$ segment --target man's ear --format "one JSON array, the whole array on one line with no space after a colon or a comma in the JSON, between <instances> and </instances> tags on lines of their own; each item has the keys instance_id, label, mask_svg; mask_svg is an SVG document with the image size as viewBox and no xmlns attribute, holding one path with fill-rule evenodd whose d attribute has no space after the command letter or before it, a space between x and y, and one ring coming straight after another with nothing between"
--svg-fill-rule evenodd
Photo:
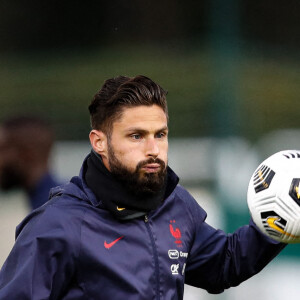
<instances>
[{"instance_id":1,"label":"man's ear","mask_svg":"<svg viewBox=\"0 0 300 300\"><path fill-rule=\"evenodd\" d=\"M89 135L90 142L93 149L96 153L100 154L102 158L107 158L107 137L105 133L101 131L95 129L91 131Z\"/></svg>"}]
</instances>

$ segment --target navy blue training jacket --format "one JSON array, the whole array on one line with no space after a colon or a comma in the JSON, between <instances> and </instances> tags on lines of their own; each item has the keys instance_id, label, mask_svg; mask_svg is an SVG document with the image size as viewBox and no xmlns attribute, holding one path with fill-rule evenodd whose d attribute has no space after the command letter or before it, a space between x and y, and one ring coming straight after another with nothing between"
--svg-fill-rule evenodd
<instances>
[{"instance_id":1,"label":"navy blue training jacket","mask_svg":"<svg viewBox=\"0 0 300 300\"><path fill-rule=\"evenodd\" d=\"M31 213L17 228L15 244L0 273L0 300L37 300L56 299L71 300L83 299L94 300L111 299L118 300L183 299L184 283L205 289L211 293L221 293L224 289L237 285L259 271L274 257L280 252L284 245L273 241L262 235L253 223L240 228L233 235L226 235L223 231L214 229L205 222L206 213L185 189L178 185L158 209L141 218L125 221L121 221L113 217L96 198L83 180L86 164L84 163L80 176L72 178L71 182L64 186L52 190L51 200L43 206Z\"/></svg>"}]
</instances>

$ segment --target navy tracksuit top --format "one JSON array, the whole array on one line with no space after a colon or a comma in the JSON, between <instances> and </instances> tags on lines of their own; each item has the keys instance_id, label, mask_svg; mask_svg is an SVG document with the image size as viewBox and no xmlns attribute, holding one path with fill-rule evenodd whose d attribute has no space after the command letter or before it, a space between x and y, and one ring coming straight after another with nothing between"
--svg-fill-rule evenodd
<instances>
[{"instance_id":1,"label":"navy tracksuit top","mask_svg":"<svg viewBox=\"0 0 300 300\"><path fill-rule=\"evenodd\" d=\"M205 289L210 293L221 293L224 289L235 286L258 272L282 250L284 245L271 240L262 234L253 222L240 228L234 233L229 235L208 225L205 221L206 213L186 190L178 184L174 190L159 208L142 217L125 221L118 220L104 208L83 180L83 175L86 165L86 160L79 176L71 179L70 183L52 190L50 201L27 216L17 228L15 244L0 273L0 300L75 300L79 299L94 300L111 299L118 300L183 299L184 283Z\"/></svg>"}]
</instances>

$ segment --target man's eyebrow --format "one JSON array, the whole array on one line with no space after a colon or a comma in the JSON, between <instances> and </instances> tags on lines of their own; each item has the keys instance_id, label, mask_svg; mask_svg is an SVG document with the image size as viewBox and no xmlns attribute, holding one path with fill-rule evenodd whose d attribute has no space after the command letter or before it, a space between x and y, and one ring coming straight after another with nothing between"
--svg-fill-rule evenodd
<instances>
[{"instance_id":1,"label":"man's eyebrow","mask_svg":"<svg viewBox=\"0 0 300 300\"><path fill-rule=\"evenodd\" d=\"M126 128L126 132L134 132L143 133L145 134L149 132L149 131L139 127L131 127L127 129ZM161 128L157 130L156 131L156 132L167 131L168 131L168 126L165 126Z\"/></svg>"},{"instance_id":2,"label":"man's eyebrow","mask_svg":"<svg viewBox=\"0 0 300 300\"><path fill-rule=\"evenodd\" d=\"M168 131L168 126L167 125L163 127L156 132Z\"/></svg>"}]
</instances>

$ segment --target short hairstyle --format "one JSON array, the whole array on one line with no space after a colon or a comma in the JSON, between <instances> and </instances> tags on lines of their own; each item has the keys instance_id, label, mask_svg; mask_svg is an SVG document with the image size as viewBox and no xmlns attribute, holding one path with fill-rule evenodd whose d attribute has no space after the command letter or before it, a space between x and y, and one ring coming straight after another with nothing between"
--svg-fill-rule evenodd
<instances>
[{"instance_id":1,"label":"short hairstyle","mask_svg":"<svg viewBox=\"0 0 300 300\"><path fill-rule=\"evenodd\" d=\"M125 108L134 107L142 105L148 106L157 105L162 108L168 119L168 111L166 97L167 93L164 89L147 77L142 75L139 75L135 77L120 76L106 80L101 88L94 97L89 107L91 122L91 128L103 131L106 135L110 136L113 124L116 120L122 116L122 113Z\"/></svg>"}]
</instances>

